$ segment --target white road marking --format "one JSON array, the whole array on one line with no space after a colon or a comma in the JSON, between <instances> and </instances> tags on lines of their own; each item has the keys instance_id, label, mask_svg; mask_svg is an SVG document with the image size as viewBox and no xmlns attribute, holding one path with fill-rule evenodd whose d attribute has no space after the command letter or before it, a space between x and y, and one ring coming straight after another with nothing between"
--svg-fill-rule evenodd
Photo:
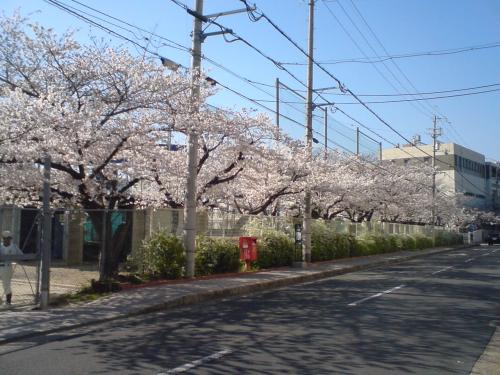
<instances>
[{"instance_id":1,"label":"white road marking","mask_svg":"<svg viewBox=\"0 0 500 375\"><path fill-rule=\"evenodd\" d=\"M433 272L432 275L434 275L445 271L449 269L453 268L453 266L448 266L450 267L446 267L440 270Z\"/></svg>"},{"instance_id":2,"label":"white road marking","mask_svg":"<svg viewBox=\"0 0 500 375\"><path fill-rule=\"evenodd\" d=\"M399 289L403 288L406 286L403 284L398 286L387 290L368 297L362 299L348 304L348 306L356 306L359 304L371 299L379 297L385 294L387 294Z\"/></svg>"},{"instance_id":3,"label":"white road marking","mask_svg":"<svg viewBox=\"0 0 500 375\"><path fill-rule=\"evenodd\" d=\"M199 359L183 365L173 369L168 370L157 375L161 375L174 374L185 372L206 363L216 359L220 359L220 358L233 352L231 349L226 349L213 354Z\"/></svg>"},{"instance_id":4,"label":"white road marking","mask_svg":"<svg viewBox=\"0 0 500 375\"><path fill-rule=\"evenodd\" d=\"M471 261L475 259L474 258L470 258L464 261L466 262L466 263Z\"/></svg>"}]
</instances>

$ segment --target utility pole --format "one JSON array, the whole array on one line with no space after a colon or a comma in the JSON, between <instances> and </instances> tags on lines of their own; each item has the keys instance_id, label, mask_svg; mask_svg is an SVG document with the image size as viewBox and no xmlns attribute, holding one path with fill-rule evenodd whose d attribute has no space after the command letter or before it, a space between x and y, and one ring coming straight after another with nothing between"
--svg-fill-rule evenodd
<instances>
[{"instance_id":1,"label":"utility pole","mask_svg":"<svg viewBox=\"0 0 500 375\"><path fill-rule=\"evenodd\" d=\"M437 120L439 119L436 115L433 118L433 126L431 136L433 139L433 145L432 168L433 168L432 175L432 207L431 220L433 233L434 235L434 229L436 218L436 153L438 149L439 144L438 143L438 138L442 133L442 129L437 127Z\"/></svg>"},{"instance_id":2,"label":"utility pole","mask_svg":"<svg viewBox=\"0 0 500 375\"><path fill-rule=\"evenodd\" d=\"M327 158L328 150L328 109L326 108L324 108L324 150L324 160L328 159Z\"/></svg>"},{"instance_id":3,"label":"utility pole","mask_svg":"<svg viewBox=\"0 0 500 375\"><path fill-rule=\"evenodd\" d=\"M51 223L50 200L50 181L51 159L47 153L44 158L43 189L43 219L42 240L41 273L41 290L40 309L47 309L49 304L50 282L51 243Z\"/></svg>"},{"instance_id":4,"label":"utility pole","mask_svg":"<svg viewBox=\"0 0 500 375\"><path fill-rule=\"evenodd\" d=\"M312 143L313 139L312 128L312 119L313 105L312 101L313 89L313 64L314 30L314 10L315 0L309 0L309 18L308 41L308 63L307 86L306 111L306 149L308 160L312 160ZM307 188L305 192L303 227L303 247L302 260L307 263L311 261L311 240L312 230L311 226L312 206L312 196L311 189Z\"/></svg>"},{"instance_id":5,"label":"utility pole","mask_svg":"<svg viewBox=\"0 0 500 375\"><path fill-rule=\"evenodd\" d=\"M197 178L198 154L198 134L194 124L190 124L190 128L188 136L188 172L185 203L184 234L184 244L186 252L187 268L186 276L190 278L194 277L194 267L195 245L196 234ZM191 70L191 91L192 109L193 117L197 116L199 109L199 99L200 89L199 82L201 62L202 26L203 0L195 0L195 9L196 15L193 22Z\"/></svg>"},{"instance_id":6,"label":"utility pole","mask_svg":"<svg viewBox=\"0 0 500 375\"><path fill-rule=\"evenodd\" d=\"M279 131L280 125L280 82L279 78L276 78L276 83L275 81L276 88L275 86L276 92L276 125Z\"/></svg>"},{"instance_id":7,"label":"utility pole","mask_svg":"<svg viewBox=\"0 0 500 375\"><path fill-rule=\"evenodd\" d=\"M356 155L359 156L360 152L360 132L359 127L356 127Z\"/></svg>"},{"instance_id":8,"label":"utility pole","mask_svg":"<svg viewBox=\"0 0 500 375\"><path fill-rule=\"evenodd\" d=\"M383 153L382 142L379 142L379 161L382 162Z\"/></svg>"},{"instance_id":9,"label":"utility pole","mask_svg":"<svg viewBox=\"0 0 500 375\"><path fill-rule=\"evenodd\" d=\"M188 13L193 16L192 48L191 67L191 93L192 107L191 111L194 123L190 124L188 138L188 174L186 187L185 206L184 229L184 245L186 253L186 276L190 278L194 277L195 271L195 250L197 225L196 221L197 191L198 155L198 132L195 125L199 110L199 106L200 86L199 79L201 72L201 58L202 44L206 37L224 34L232 31L228 29L215 32L205 33L202 29L203 21L210 24L211 20L221 16L251 11L255 10L255 7L226 12L222 12L210 15L203 15L203 0L195 0L195 11L188 10Z\"/></svg>"}]
</instances>

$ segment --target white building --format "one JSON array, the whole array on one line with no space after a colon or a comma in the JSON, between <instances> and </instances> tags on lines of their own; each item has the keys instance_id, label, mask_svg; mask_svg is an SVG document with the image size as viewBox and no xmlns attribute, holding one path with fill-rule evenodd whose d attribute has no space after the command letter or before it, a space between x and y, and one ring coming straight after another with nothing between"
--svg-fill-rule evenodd
<instances>
[{"instance_id":1,"label":"white building","mask_svg":"<svg viewBox=\"0 0 500 375\"><path fill-rule=\"evenodd\" d=\"M500 210L500 167L498 163L487 162L484 155L460 145L453 143L440 144L436 157L436 165L439 171L436 177L438 189L444 192L458 192L470 197L466 205L483 210ZM415 144L382 150L382 160L390 160L399 164L403 164L424 162L430 164L432 163L433 145Z\"/></svg>"}]
</instances>

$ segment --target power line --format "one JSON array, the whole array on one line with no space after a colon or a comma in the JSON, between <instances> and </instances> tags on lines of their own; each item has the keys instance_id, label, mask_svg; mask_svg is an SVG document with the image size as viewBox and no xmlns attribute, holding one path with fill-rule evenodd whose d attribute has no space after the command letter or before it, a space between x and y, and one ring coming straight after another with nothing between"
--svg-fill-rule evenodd
<instances>
[{"instance_id":1,"label":"power line","mask_svg":"<svg viewBox=\"0 0 500 375\"><path fill-rule=\"evenodd\" d=\"M374 57L354 58L350 58L335 60L330 60L320 61L321 64L326 65L330 65L348 63L361 63L366 64L379 63L390 60L418 57L427 57L447 55L457 54L495 48L500 47L500 43L496 42L497 43L491 43L465 47L460 47L452 49L437 50L402 54L398 54ZM283 65L307 65L307 63L299 62L282 62Z\"/></svg>"},{"instance_id":2,"label":"power line","mask_svg":"<svg viewBox=\"0 0 500 375\"><path fill-rule=\"evenodd\" d=\"M365 101L364 100L364 104L384 104L388 103L411 102L427 100L431 100L460 97L475 95L500 91L500 87L496 89L484 90L475 92L458 94L450 95L439 96L418 98L406 99L400 99L377 101ZM326 104L343 105L362 105L363 103L357 102L329 102ZM271 102L274 100L259 99L255 99L256 101L263 102ZM295 104L299 104L299 102L288 101L284 101L281 103Z\"/></svg>"},{"instance_id":3,"label":"power line","mask_svg":"<svg viewBox=\"0 0 500 375\"><path fill-rule=\"evenodd\" d=\"M105 26L94 21L71 9L67 6L57 0L44 0L45 2L58 8L66 12L71 14L76 17L103 30L108 33L126 41L134 45L142 50L147 53L149 53L159 58L162 57L155 52L151 51L146 47L127 37Z\"/></svg>"},{"instance_id":4,"label":"power line","mask_svg":"<svg viewBox=\"0 0 500 375\"><path fill-rule=\"evenodd\" d=\"M350 0L352 6L360 17L364 23L367 27L371 34L378 43L384 52L384 53L389 54L386 48L380 39L369 24L354 2ZM413 83L395 60L391 60L391 62L396 68L413 89L417 92L419 91ZM425 102L431 110L431 112L438 112L431 104L426 101Z\"/></svg>"},{"instance_id":5,"label":"power line","mask_svg":"<svg viewBox=\"0 0 500 375\"><path fill-rule=\"evenodd\" d=\"M336 82L342 90L348 92L352 96L382 123L403 139L409 144L412 142L408 139L386 121L364 102L351 90L343 86L343 85L339 79L326 69L314 59L311 59L313 63ZM260 12L259 19L264 18L269 23L282 35L288 40L308 58L311 58L306 51L301 47L279 27L262 12ZM458 171L461 176L479 190L482 190L464 176ZM236 36L232 31L220 25L219 26L234 36ZM420 151L428 156L432 156L417 146L414 146ZM239 0L242 2L248 6L247 1L245 0ZM176 3L180 2L177 0L170 0ZM287 72L286 68L282 68ZM317 93L320 97L322 95ZM447 165L453 167L452 165Z\"/></svg>"},{"instance_id":6,"label":"power line","mask_svg":"<svg viewBox=\"0 0 500 375\"><path fill-rule=\"evenodd\" d=\"M362 100L351 90L343 86L340 80L315 60L310 58L307 52L301 47L279 27L262 12L260 12L259 19L264 18L269 23L282 35L288 40L308 58L312 60L313 63L325 73L329 76L338 84L342 91L345 91L353 97L375 117L382 123L403 139L409 144L412 142L402 134L385 120ZM459 171L457 171L464 179L479 190L484 192L484 190L473 183ZM432 156L417 145L416 148L423 153L430 157ZM247 1L245 0L239 0L242 2L248 6ZM224 28L228 32L235 35L231 30ZM448 164L446 165L455 169L454 165ZM178 3L178 0L170 0L177 3ZM320 97L322 96L317 93ZM288 71L284 68L285 71Z\"/></svg>"},{"instance_id":7,"label":"power line","mask_svg":"<svg viewBox=\"0 0 500 375\"><path fill-rule=\"evenodd\" d=\"M391 97L405 95L403 96L411 95L411 96L430 95L457 92L465 91L469 91L477 89L492 87L500 86L500 82L491 84L462 88L445 90L425 92L421 92L405 94L358 94L358 96L363 97ZM328 93L327 95L342 95L344 96L348 94L341 93L339 94L333 93Z\"/></svg>"},{"instance_id":8,"label":"power line","mask_svg":"<svg viewBox=\"0 0 500 375\"><path fill-rule=\"evenodd\" d=\"M146 47L115 31L87 17L93 17L98 20L119 28L132 34L137 39L142 39L129 29L124 28L109 21L64 3L58 0L45 1L72 15L81 19L85 22L97 27L110 34L133 44L148 53L156 57L161 57L159 54L150 50ZM272 86L256 82L240 75L205 55L201 57L206 61L254 87L258 90L274 98L274 95L256 86L258 84L266 86ZM93 11L138 30L148 33L153 36L162 39L166 39L159 35L148 31L144 29L94 8L88 6L76 0L70 0ZM190 49L176 42L170 41L180 47L179 49L190 53ZM304 113L288 103L281 102L303 115ZM235 93L237 92L218 82L218 84ZM349 139L349 137L337 130L333 130L337 133ZM253 104L260 104L253 100ZM290 118L287 117L288 120L296 122ZM263 108L268 109L265 105ZM281 117L285 118L282 114Z\"/></svg>"},{"instance_id":9,"label":"power line","mask_svg":"<svg viewBox=\"0 0 500 375\"><path fill-rule=\"evenodd\" d=\"M160 39L166 41L171 44L169 47L178 49L189 52L191 49L172 40L135 25L118 18L95 8L89 6L79 1L75 0L69 0L92 11L114 20L145 33ZM91 16L101 20L109 23L109 21L104 20L95 16L96 15L91 15ZM83 12L82 10L71 7L74 9ZM124 29L130 32L135 35L131 30ZM85 13L89 16L91 14ZM65 5L69 7L69 5Z\"/></svg>"},{"instance_id":10,"label":"power line","mask_svg":"<svg viewBox=\"0 0 500 375\"><path fill-rule=\"evenodd\" d=\"M442 99L460 97L475 95L494 92L500 91L500 87L496 89L484 90L475 92L458 94L429 97L406 99L385 100L383 101L365 101L364 104L380 104L389 103L410 102ZM334 104L349 105L354 104L358 105L364 103L354 102L337 102Z\"/></svg>"},{"instance_id":11,"label":"power line","mask_svg":"<svg viewBox=\"0 0 500 375\"><path fill-rule=\"evenodd\" d=\"M347 12L341 3L337 1L337 4L345 15L361 36L370 50L378 56L377 52L370 42L360 29L353 19ZM383 66L400 86L404 91L404 93L409 93L409 90L407 88L396 75L388 66L386 63L382 63ZM348 35L350 39L354 41L354 39L342 24L338 18L327 4L323 2L330 14L341 26ZM410 103L416 110L420 112L426 116L431 116L432 113L429 114L428 110L419 103L420 107L415 104L411 102ZM367 54L360 47L356 42L355 44L365 57ZM381 75L381 72L376 64L372 64L375 70ZM401 92L390 82L389 82L391 86L395 89L397 93ZM388 80L384 75L383 77L387 82Z\"/></svg>"}]
</instances>

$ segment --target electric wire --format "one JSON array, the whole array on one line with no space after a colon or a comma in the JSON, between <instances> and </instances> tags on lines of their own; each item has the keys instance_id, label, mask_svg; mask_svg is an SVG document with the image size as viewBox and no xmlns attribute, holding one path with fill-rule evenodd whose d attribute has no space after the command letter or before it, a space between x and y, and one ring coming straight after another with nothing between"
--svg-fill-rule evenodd
<instances>
[{"instance_id":1,"label":"electric wire","mask_svg":"<svg viewBox=\"0 0 500 375\"><path fill-rule=\"evenodd\" d=\"M500 91L500 87L495 89L483 90L474 92L458 94L450 95L445 95L429 97L422 98L402 99L381 100L375 101L364 101L365 104L383 104L394 103L409 102L431 100L435 100L440 99L460 97L469 96ZM337 102L330 103L332 102L322 103L318 105L328 104L341 105L363 105L363 103L357 102ZM274 100L259 99L255 99L256 101L267 102L271 102ZM294 104L299 104L299 102L287 101L283 101L283 103Z\"/></svg>"},{"instance_id":2,"label":"electric wire","mask_svg":"<svg viewBox=\"0 0 500 375\"><path fill-rule=\"evenodd\" d=\"M383 124L386 126L403 139L410 145L411 141L386 121L362 100L351 90L343 85L341 81L309 55L301 46L290 37L266 15L261 10L260 16L270 24L283 36L288 40L300 51L318 67L338 84L342 91L346 91ZM487 195L484 189L478 186L471 181L458 170L456 171L468 182L478 190L483 192ZM417 145L414 147L431 158L433 156L428 153ZM238 36L231 30L224 28L234 36ZM177 4L182 4L177 0L170 0ZM456 169L453 165L446 163L447 166ZM281 65L280 65L282 70L289 71ZM244 3L247 4L247 0L239 0ZM272 61L276 61L268 56L266 57ZM259 48L253 47L258 52L260 52ZM245 41L245 44L249 45L249 42ZM184 3L183 7L188 8ZM224 27L221 24L220 27Z\"/></svg>"},{"instance_id":3,"label":"electric wire","mask_svg":"<svg viewBox=\"0 0 500 375\"><path fill-rule=\"evenodd\" d=\"M324 5L329 13L341 27L342 29L355 45L360 52L366 57L368 56L351 34L336 15L327 3L323 2ZM342 4L338 3L338 4L351 23L356 29L370 49L377 55L377 53L368 40L362 32L354 21L346 11ZM372 66L383 79L399 94L402 92L385 76L376 64L371 64ZM385 69L391 74L393 78L403 89L407 94L408 91L392 70L388 67L386 63L382 63ZM415 104L410 103L412 107L422 114L427 117L432 116L426 109L419 107Z\"/></svg>"},{"instance_id":4,"label":"electric wire","mask_svg":"<svg viewBox=\"0 0 500 375\"><path fill-rule=\"evenodd\" d=\"M330 65L348 63L362 63L366 64L379 63L385 61L396 59L401 59L417 57L439 56L456 54L500 47L500 43L489 43L485 44L465 47L460 47L452 49L437 50L411 53L389 55L387 56L356 58L349 58L337 60L328 60L320 61L321 64L326 65ZM307 65L307 62L282 62L283 65Z\"/></svg>"},{"instance_id":5,"label":"electric wire","mask_svg":"<svg viewBox=\"0 0 500 375\"><path fill-rule=\"evenodd\" d=\"M368 29L371 34L385 53L388 55L389 54L385 46L375 32L354 2L350 0L350 2L358 15L359 15L361 19ZM414 84L409 78L406 73L402 70L398 63L394 60L389 60L392 64L400 73L408 83L415 92L419 91ZM431 110L431 112L436 112L443 116L437 109L432 106L429 102L425 101L425 103ZM338 4L342 7L342 4L339 2Z\"/></svg>"},{"instance_id":6,"label":"electric wire","mask_svg":"<svg viewBox=\"0 0 500 375\"><path fill-rule=\"evenodd\" d=\"M405 94L358 94L358 96L363 97L390 97L406 95L416 96L423 95L431 95L449 93L456 92L469 91L473 90L500 86L500 83L494 83L482 85L463 88L444 90L424 92L420 92ZM330 93L329 95L340 95L345 96L348 94L342 93Z\"/></svg>"}]
</instances>

